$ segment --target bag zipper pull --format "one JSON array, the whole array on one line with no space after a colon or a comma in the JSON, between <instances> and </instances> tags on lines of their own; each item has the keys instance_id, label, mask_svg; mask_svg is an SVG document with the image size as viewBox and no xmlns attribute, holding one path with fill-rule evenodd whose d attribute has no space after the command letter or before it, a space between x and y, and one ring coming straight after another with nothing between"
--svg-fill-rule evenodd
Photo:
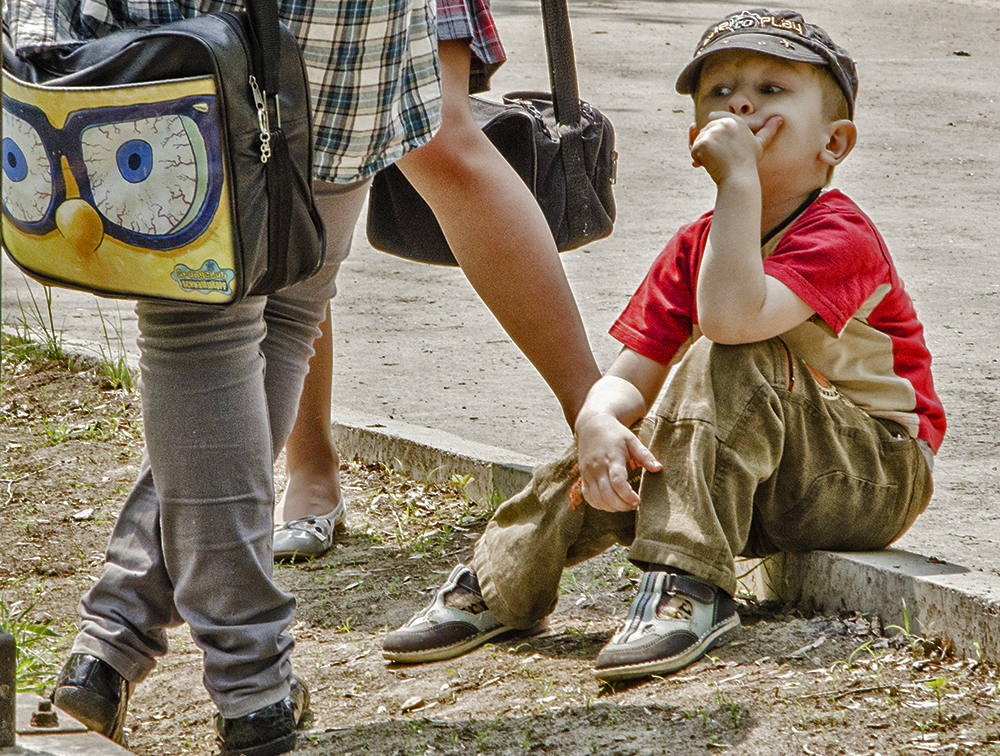
<instances>
[{"instance_id":1,"label":"bag zipper pull","mask_svg":"<svg viewBox=\"0 0 1000 756\"><path fill-rule=\"evenodd\" d=\"M266 103L262 92L259 87L255 76L251 75L249 81L257 112L260 131L261 151L261 163L267 163L271 153L269 125Z\"/></svg>"}]
</instances>

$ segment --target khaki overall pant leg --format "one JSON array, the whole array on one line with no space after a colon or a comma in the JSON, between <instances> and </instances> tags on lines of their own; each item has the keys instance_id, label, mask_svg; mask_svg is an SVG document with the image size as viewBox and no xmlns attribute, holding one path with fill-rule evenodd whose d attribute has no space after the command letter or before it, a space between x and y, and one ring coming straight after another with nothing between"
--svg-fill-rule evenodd
<instances>
[{"instance_id":1,"label":"khaki overall pant leg","mask_svg":"<svg viewBox=\"0 0 1000 756\"><path fill-rule=\"evenodd\" d=\"M634 538L635 512L613 513L591 508L582 498L577 448L574 443L557 462L537 466L528 486L497 509L477 544L474 558L478 577L487 605L502 624L516 628L527 628L554 610L558 600L558 590L563 569L598 555L615 544L629 545ZM651 424L638 434L646 441L651 430ZM635 488L638 484L638 472L629 478Z\"/></svg>"},{"instance_id":2,"label":"khaki overall pant leg","mask_svg":"<svg viewBox=\"0 0 1000 756\"><path fill-rule=\"evenodd\" d=\"M486 603L503 624L525 628L555 609L562 569L599 553L615 543L631 544L629 559L641 567L654 562L676 567L708 580L732 594L737 590L733 557L819 549L860 551L882 549L901 536L928 504L932 488L930 473L917 443L894 424L873 419L831 387L824 385L777 339L746 345L722 346L700 338L680 363L656 412L656 424L648 446L664 467L658 474L643 473L638 513L605 513L587 506L580 496L574 448L557 463L538 467L529 486L498 509L477 546L475 560Z\"/></svg>"}]
</instances>

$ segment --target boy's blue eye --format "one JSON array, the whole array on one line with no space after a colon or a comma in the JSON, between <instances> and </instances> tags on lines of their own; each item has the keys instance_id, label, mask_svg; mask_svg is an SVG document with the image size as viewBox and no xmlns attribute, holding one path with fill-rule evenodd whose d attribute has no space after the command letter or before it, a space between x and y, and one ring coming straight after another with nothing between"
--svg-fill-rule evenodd
<instances>
[{"instance_id":1,"label":"boy's blue eye","mask_svg":"<svg viewBox=\"0 0 1000 756\"><path fill-rule=\"evenodd\" d=\"M763 85L760 89L761 93L766 94L777 94L783 91L782 88L776 85Z\"/></svg>"},{"instance_id":2,"label":"boy's blue eye","mask_svg":"<svg viewBox=\"0 0 1000 756\"><path fill-rule=\"evenodd\" d=\"M712 95L716 97L726 97L731 95L733 91L732 88L723 86L717 86L712 89Z\"/></svg>"}]
</instances>

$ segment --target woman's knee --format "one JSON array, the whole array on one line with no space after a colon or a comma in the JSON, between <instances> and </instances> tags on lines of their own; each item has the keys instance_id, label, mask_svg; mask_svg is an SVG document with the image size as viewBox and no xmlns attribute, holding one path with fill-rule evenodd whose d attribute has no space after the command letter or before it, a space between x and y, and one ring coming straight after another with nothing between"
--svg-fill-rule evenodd
<instances>
[{"instance_id":1,"label":"woman's knee","mask_svg":"<svg viewBox=\"0 0 1000 756\"><path fill-rule=\"evenodd\" d=\"M474 121L471 128L463 123L449 125L445 123L431 141L398 161L398 166L411 182L420 185L423 181L438 180L442 179L456 181L468 182L481 173L484 160L484 151L489 150L492 146Z\"/></svg>"}]
</instances>

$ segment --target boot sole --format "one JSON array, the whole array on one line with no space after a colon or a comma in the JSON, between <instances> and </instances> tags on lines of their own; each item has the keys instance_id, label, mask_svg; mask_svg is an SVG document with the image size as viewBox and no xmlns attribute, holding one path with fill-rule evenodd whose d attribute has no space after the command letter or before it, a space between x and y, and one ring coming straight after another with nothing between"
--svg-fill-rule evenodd
<instances>
[{"instance_id":1,"label":"boot sole","mask_svg":"<svg viewBox=\"0 0 1000 756\"><path fill-rule=\"evenodd\" d=\"M297 742L297 735L295 732L266 743L248 747L233 749L229 749L224 746L220 745L220 756L278 756L295 750Z\"/></svg>"},{"instance_id":2,"label":"boot sole","mask_svg":"<svg viewBox=\"0 0 1000 756\"><path fill-rule=\"evenodd\" d=\"M111 705L107 699L81 687L73 686L64 686L56 689L53 698L54 705L82 723L90 730L98 733L114 741L124 745L124 734L121 727L114 727L118 708Z\"/></svg>"}]
</instances>

